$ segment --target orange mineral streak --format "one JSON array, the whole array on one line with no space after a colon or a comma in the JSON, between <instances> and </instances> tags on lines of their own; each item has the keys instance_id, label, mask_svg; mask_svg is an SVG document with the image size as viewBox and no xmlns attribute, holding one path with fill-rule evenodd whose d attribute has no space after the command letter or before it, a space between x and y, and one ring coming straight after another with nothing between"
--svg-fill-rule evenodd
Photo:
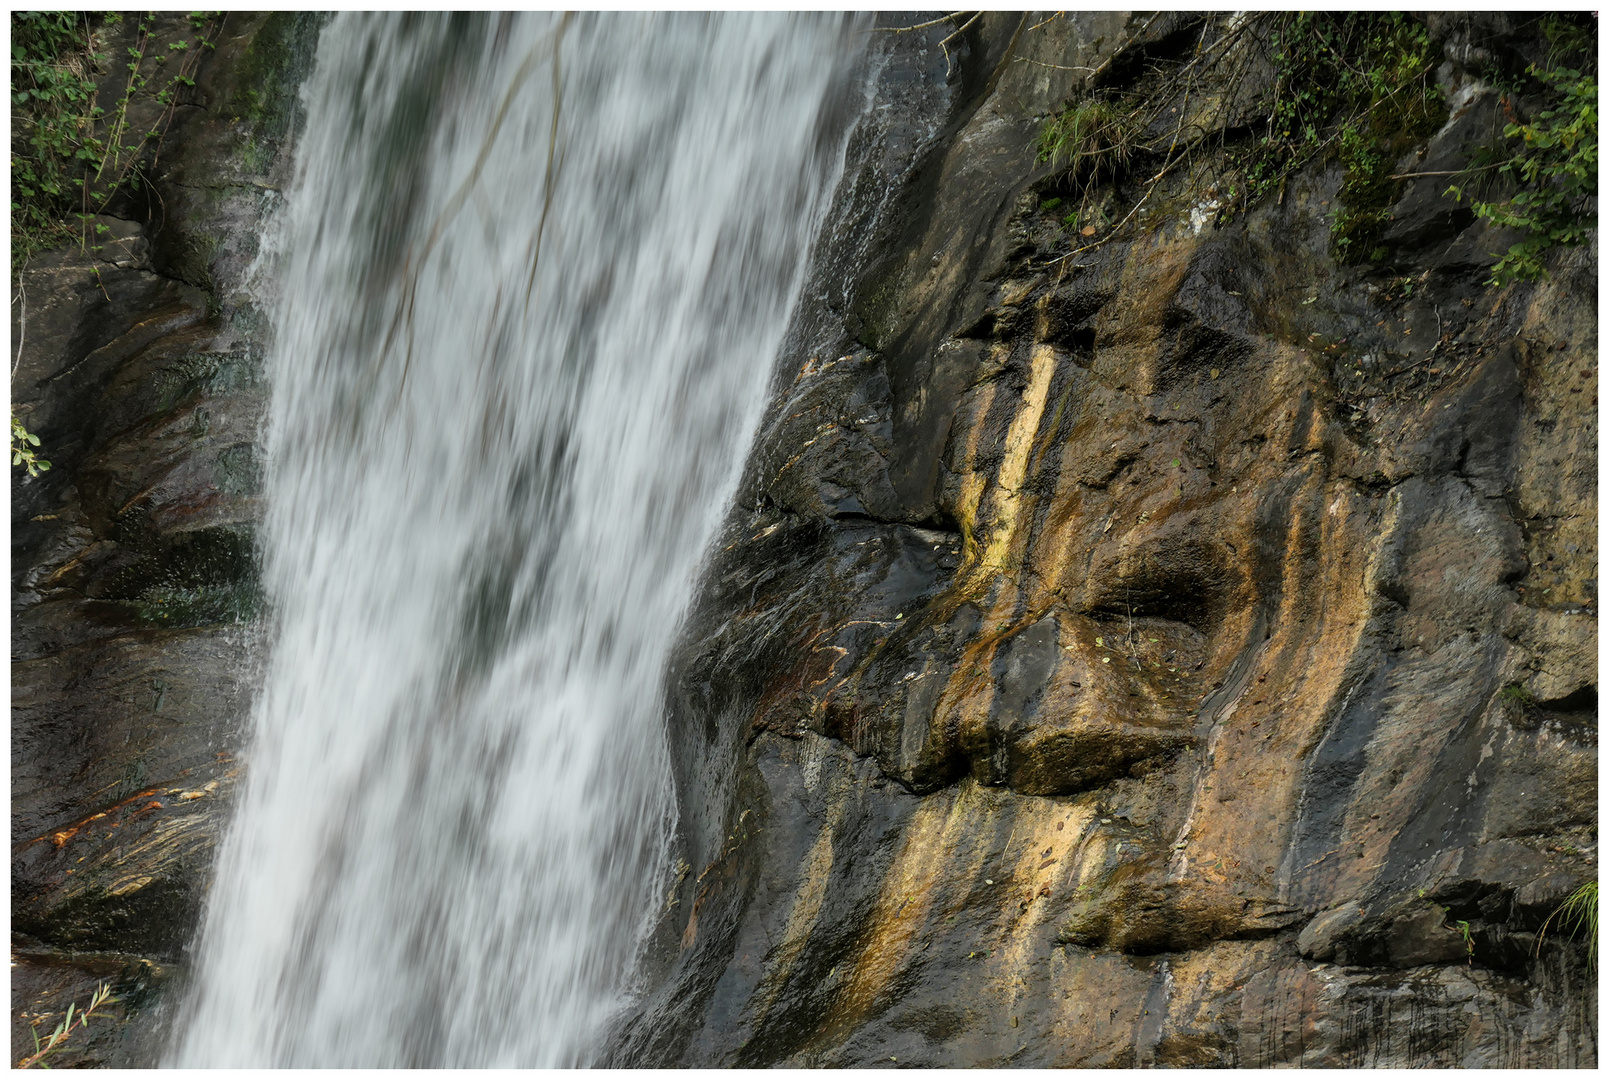
<instances>
[{"instance_id":1,"label":"orange mineral streak","mask_svg":"<svg viewBox=\"0 0 1609 1080\"><path fill-rule=\"evenodd\" d=\"M61 830L36 837L17 846L15 850L19 852L38 843L49 841L55 849L59 850L94 822L106 818L125 806L143 799L150 799L162 790L161 785L140 792L121 801L106 809L86 817ZM162 808L161 802L154 802L141 809Z\"/></svg>"}]
</instances>

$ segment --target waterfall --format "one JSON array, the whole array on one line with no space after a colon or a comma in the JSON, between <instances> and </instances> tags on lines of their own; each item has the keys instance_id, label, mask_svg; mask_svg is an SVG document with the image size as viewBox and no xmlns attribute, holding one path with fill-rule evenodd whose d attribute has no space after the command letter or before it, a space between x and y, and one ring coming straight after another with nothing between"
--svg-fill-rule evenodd
<instances>
[{"instance_id":1,"label":"waterfall","mask_svg":"<svg viewBox=\"0 0 1609 1080\"><path fill-rule=\"evenodd\" d=\"M307 120L262 272L272 324L263 563L269 606L261 687L234 819L224 839L168 1063L189 1066L556 1066L588 1063L602 1024L627 1000L634 961L666 895L665 853L676 819L661 714L663 669L703 556L730 501L842 159L844 129L863 99L855 65L865 39L843 17L590 15L344 15L326 26L303 98Z\"/></svg>"}]
</instances>

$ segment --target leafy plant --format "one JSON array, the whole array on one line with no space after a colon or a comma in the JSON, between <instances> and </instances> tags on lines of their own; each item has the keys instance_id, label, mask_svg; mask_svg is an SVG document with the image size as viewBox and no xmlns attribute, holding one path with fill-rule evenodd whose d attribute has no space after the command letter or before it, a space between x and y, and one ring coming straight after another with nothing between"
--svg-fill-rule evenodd
<instances>
[{"instance_id":1,"label":"leafy plant","mask_svg":"<svg viewBox=\"0 0 1609 1080\"><path fill-rule=\"evenodd\" d=\"M142 189L141 169L151 142L160 138L173 116L179 86L193 86L203 38L170 42L166 50L154 48L156 13L141 16L124 65L129 75L110 110L99 101L99 80L113 68L111 55L103 50L104 33L122 24L119 13L51 12L13 12L12 17L12 101L14 128L12 151L12 263L14 271L38 250L75 241L87 252L99 230L90 228L94 217L105 212L118 193ZM182 55L178 68L152 95L166 108L152 129L137 132L129 127L129 105L137 93L150 91L152 61L159 62L168 54ZM191 23L199 30L209 24L214 13L192 13Z\"/></svg>"},{"instance_id":2,"label":"leafy plant","mask_svg":"<svg viewBox=\"0 0 1609 1080\"><path fill-rule=\"evenodd\" d=\"M39 438L28 431L20 419L13 413L11 420L11 446L13 454L13 466L25 465L29 476L37 476L39 472L45 471L51 468L51 463L38 457Z\"/></svg>"},{"instance_id":3,"label":"leafy plant","mask_svg":"<svg viewBox=\"0 0 1609 1080\"><path fill-rule=\"evenodd\" d=\"M1529 121L1515 117L1502 130L1512 152L1503 158L1501 150L1487 154L1498 173L1517 183L1519 190L1501 201L1470 200L1475 215L1497 226L1525 230L1525 238L1510 247L1493 267L1489 284L1500 286L1516 280L1532 280L1545 276L1544 255L1554 247L1579 245L1596 225L1597 160L1597 91L1595 75L1568 68L1544 70L1532 65L1526 72L1543 86L1545 105ZM1459 202L1465 198L1465 189L1454 184L1445 192ZM1512 111L1512 95L1504 99Z\"/></svg>"},{"instance_id":4,"label":"leafy plant","mask_svg":"<svg viewBox=\"0 0 1609 1080\"><path fill-rule=\"evenodd\" d=\"M43 1064L46 1058L61 1051L64 1043L74 1030L81 1030L88 1027L89 1020L101 1007L119 1000L111 997L110 984L101 983L86 1007L75 1015L75 1005L69 1003L65 1016L50 1036L42 1043L36 1031L33 1036L35 1052L18 1063L16 1068L49 1067Z\"/></svg>"},{"instance_id":5,"label":"leafy plant","mask_svg":"<svg viewBox=\"0 0 1609 1080\"><path fill-rule=\"evenodd\" d=\"M1470 923L1466 920L1456 920L1454 925L1461 937L1466 948L1467 963L1472 965L1474 952L1474 939Z\"/></svg>"},{"instance_id":6,"label":"leafy plant","mask_svg":"<svg viewBox=\"0 0 1609 1080\"><path fill-rule=\"evenodd\" d=\"M1403 178L1391 175L1394 163L1408 147L1440 127L1447 111L1434 75L1441 51L1423 23L1399 12L1267 12L1217 23L1204 19L1193 52L1173 59L1141 59L1146 68L1131 91L1099 90L1075 102L1043 124L1037 146L1038 159L1064 171L1055 180L1065 190L1082 188L1086 205L1093 184L1120 181L1141 157L1147 159L1145 172L1160 167L1148 182L1147 191L1179 161L1195 161L1198 148L1215 135L1231 166L1219 219L1226 220L1283 189L1292 176L1315 161L1338 159L1345 169L1331 231L1333 251L1342 262L1384 258L1379 242ZM1209 132L1195 109L1262 77L1256 69L1267 63L1275 73L1272 83L1251 119L1221 132Z\"/></svg>"},{"instance_id":7,"label":"leafy plant","mask_svg":"<svg viewBox=\"0 0 1609 1080\"><path fill-rule=\"evenodd\" d=\"M1521 728L1534 727L1539 718L1534 694L1526 687L1518 683L1505 686L1498 694L1498 701L1503 713L1511 724Z\"/></svg>"},{"instance_id":8,"label":"leafy plant","mask_svg":"<svg viewBox=\"0 0 1609 1080\"><path fill-rule=\"evenodd\" d=\"M1471 205L1479 218L1525 233L1494 265L1490 284L1542 277L1544 255L1554 247L1577 245L1596 227L1597 147L1595 23L1574 14L1541 17L1516 45L1535 61L1523 74L1495 62L1485 81L1509 88L1502 101L1509 122L1466 168L1454 173L1395 173L1398 160L1444 124L1448 110L1435 75L1444 51L1423 21L1400 12L1266 12L1227 20L1202 19L1172 30L1199 34L1191 51L1147 56L1149 23L1089 75L1091 90L1044 123L1036 146L1038 160L1053 165L1052 186L1078 199L1080 232L1090 236L1096 184L1119 185L1143 161L1145 174L1157 169L1118 227L1132 218L1163 176L1182 162L1198 163L1198 152L1214 135L1230 168L1219 187L1219 224L1284 190L1292 176L1316 162L1335 161L1344 169L1330 226L1331 252L1340 263L1381 262L1390 252L1382 241L1405 182L1419 176L1452 175L1459 180L1446 193ZM1191 106L1262 82L1264 65L1272 69L1272 83L1235 107L1256 106L1248 119L1215 133ZM1123 69L1140 71L1127 90L1099 83L1121 55Z\"/></svg>"},{"instance_id":9,"label":"leafy plant","mask_svg":"<svg viewBox=\"0 0 1609 1080\"><path fill-rule=\"evenodd\" d=\"M12 153L13 267L38 248L70 239L72 232L63 215L70 205L84 163L94 155L95 149L85 141L87 128L93 125L95 87L87 16L74 12L14 12L12 18L12 101L15 130Z\"/></svg>"},{"instance_id":10,"label":"leafy plant","mask_svg":"<svg viewBox=\"0 0 1609 1080\"><path fill-rule=\"evenodd\" d=\"M1267 127L1237 154L1245 185L1236 189L1243 210L1284 187L1290 177L1312 162L1334 155L1345 168L1331 227L1332 248L1338 261L1380 260L1387 252L1377 244L1401 182L1391 175L1392 164L1410 144L1435 130L1445 117L1445 104L1432 74L1440 57L1424 25L1397 12L1269 13L1264 32L1276 78Z\"/></svg>"}]
</instances>

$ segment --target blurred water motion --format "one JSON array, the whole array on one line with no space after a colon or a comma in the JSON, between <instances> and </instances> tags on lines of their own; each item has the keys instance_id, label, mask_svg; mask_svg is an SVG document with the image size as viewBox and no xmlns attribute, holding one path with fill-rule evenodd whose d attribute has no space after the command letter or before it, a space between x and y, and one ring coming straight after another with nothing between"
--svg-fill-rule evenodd
<instances>
[{"instance_id":1,"label":"blurred water motion","mask_svg":"<svg viewBox=\"0 0 1609 1080\"><path fill-rule=\"evenodd\" d=\"M660 715L662 669L703 553L729 501L842 154L842 129L863 99L852 70L863 37L839 17L345 15L326 26L308 85L296 176L259 274L275 327L264 574L272 603L253 747L234 825L221 850L189 1001L180 1006L171 1064L190 1066L528 1066L586 1064L602 1022L627 998L632 965L665 893L665 852L675 813Z\"/></svg>"}]
</instances>

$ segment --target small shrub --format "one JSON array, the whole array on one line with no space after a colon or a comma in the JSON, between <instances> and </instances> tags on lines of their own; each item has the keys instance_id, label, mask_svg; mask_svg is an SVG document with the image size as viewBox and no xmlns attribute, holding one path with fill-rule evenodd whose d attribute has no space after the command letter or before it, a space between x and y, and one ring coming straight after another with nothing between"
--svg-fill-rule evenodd
<instances>
[{"instance_id":1,"label":"small shrub","mask_svg":"<svg viewBox=\"0 0 1609 1080\"><path fill-rule=\"evenodd\" d=\"M1524 686L1516 683L1504 687L1500 693L1500 699L1507 705L1528 706L1534 702L1534 695Z\"/></svg>"},{"instance_id":2,"label":"small shrub","mask_svg":"<svg viewBox=\"0 0 1609 1080\"><path fill-rule=\"evenodd\" d=\"M1532 280L1545 276L1544 257L1554 247L1579 245L1596 225L1597 161L1595 76L1569 68L1543 70L1533 66L1527 72L1543 86L1545 105L1529 121L1516 118L1503 129L1504 138L1518 141L1486 154L1498 173L1517 183L1519 190L1503 200L1487 201L1470 198L1475 215L1497 226L1524 230L1525 238L1510 247L1493 267L1489 283L1497 287L1517 280ZM1465 189L1454 184L1445 192L1459 202L1466 197Z\"/></svg>"},{"instance_id":3,"label":"small shrub","mask_svg":"<svg viewBox=\"0 0 1609 1080\"><path fill-rule=\"evenodd\" d=\"M51 468L51 463L38 457L39 438L28 431L20 419L13 412L12 419L12 438L13 466L25 465L29 476L36 476L41 472Z\"/></svg>"},{"instance_id":4,"label":"small shrub","mask_svg":"<svg viewBox=\"0 0 1609 1080\"><path fill-rule=\"evenodd\" d=\"M49 1068L44 1063L45 1059L61 1051L64 1043L74 1031L86 1028L91 1017L103 1006L119 999L112 998L109 984L101 983L85 1008L75 1014L75 1005L69 1003L65 1016L51 1035L42 1042L36 1031L33 1036L35 1052L18 1063L16 1068L23 1069L36 1067Z\"/></svg>"},{"instance_id":5,"label":"small shrub","mask_svg":"<svg viewBox=\"0 0 1609 1080\"><path fill-rule=\"evenodd\" d=\"M1038 160L1064 172L1070 179L1087 185L1113 178L1127 166L1135 151L1138 132L1132 110L1124 108L1122 103L1101 97L1090 97L1079 101L1047 120L1041 130L1038 142Z\"/></svg>"},{"instance_id":6,"label":"small shrub","mask_svg":"<svg viewBox=\"0 0 1609 1080\"><path fill-rule=\"evenodd\" d=\"M205 39L174 41L161 51L153 39L157 13L140 16L135 40L120 68L128 75L111 107L98 100L98 80L114 68L114 57L102 50L104 30L121 25L123 16L114 12L13 12L11 50L13 130L11 165L12 268L14 272L37 250L75 242L88 252L96 232L89 225L122 192L138 192L144 184L140 165L172 119L179 86L192 87ZM135 94L151 89L153 61L160 64L169 52L179 57L178 70L165 77L153 97L167 107L152 130L136 131L129 126L129 105ZM190 17L197 30L210 24L218 13L197 12Z\"/></svg>"}]
</instances>

